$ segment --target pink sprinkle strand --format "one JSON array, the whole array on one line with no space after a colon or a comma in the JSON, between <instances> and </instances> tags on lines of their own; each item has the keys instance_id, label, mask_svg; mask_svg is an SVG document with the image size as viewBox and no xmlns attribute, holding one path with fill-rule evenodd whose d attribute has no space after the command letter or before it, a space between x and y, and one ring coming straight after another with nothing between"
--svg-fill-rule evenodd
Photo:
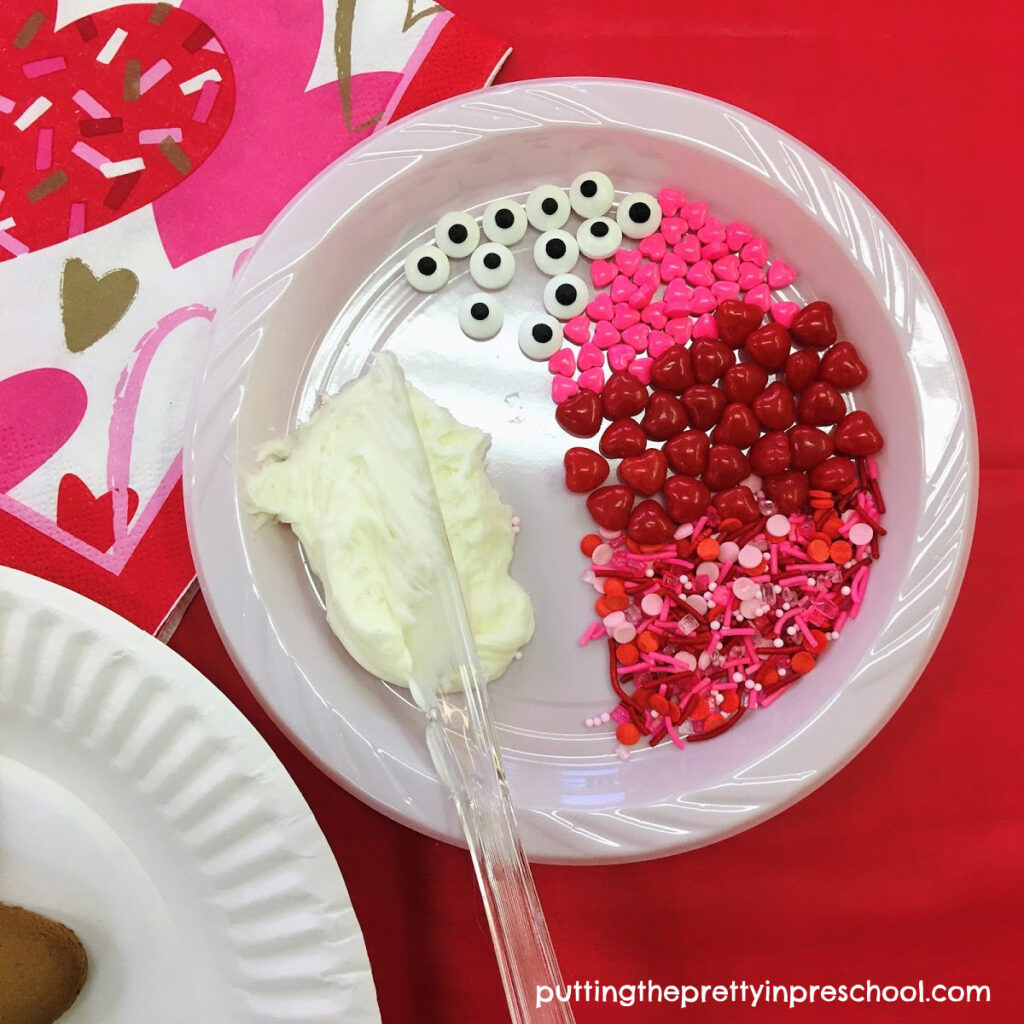
<instances>
[{"instance_id":1,"label":"pink sprinkle strand","mask_svg":"<svg viewBox=\"0 0 1024 1024\"><path fill-rule=\"evenodd\" d=\"M67 66L65 59L62 55L33 61L22 65L22 70L26 78L33 79L54 73L66 70Z\"/></svg>"},{"instance_id":2,"label":"pink sprinkle strand","mask_svg":"<svg viewBox=\"0 0 1024 1024\"><path fill-rule=\"evenodd\" d=\"M220 84L215 81L207 81L203 85L191 120L205 125L211 113L220 89Z\"/></svg>"},{"instance_id":3,"label":"pink sprinkle strand","mask_svg":"<svg viewBox=\"0 0 1024 1024\"><path fill-rule=\"evenodd\" d=\"M36 170L42 171L47 170L52 166L52 152L53 128L40 128L37 136L36 165Z\"/></svg>"}]
</instances>

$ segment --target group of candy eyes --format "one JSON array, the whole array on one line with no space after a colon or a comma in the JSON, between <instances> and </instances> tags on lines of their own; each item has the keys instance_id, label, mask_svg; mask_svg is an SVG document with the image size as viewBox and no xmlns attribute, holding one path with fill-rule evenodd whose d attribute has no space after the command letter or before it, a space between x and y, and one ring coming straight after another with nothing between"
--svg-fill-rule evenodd
<instances>
[{"instance_id":1,"label":"group of candy eyes","mask_svg":"<svg viewBox=\"0 0 1024 1024\"><path fill-rule=\"evenodd\" d=\"M510 247L522 241L529 225L541 233L533 246L534 264L549 277L543 297L546 314L528 317L520 326L519 343L524 355L543 362L561 348L563 337L562 323L581 313L589 300L588 284L573 272L581 254L588 259L610 258L620 247L624 236L637 241L657 231L663 214L654 196L643 192L632 193L617 204L613 220L609 213L615 201L614 185L605 173L593 171L578 175L568 191L548 183L534 188L524 205L512 200L499 200L487 206L482 218L482 232L487 240L481 245L481 225L467 213L453 210L437 221L434 243L416 247L405 259L405 274L410 284L420 292L435 292L446 284L451 274L450 260L469 257L470 275L479 288L494 291L506 287L515 276L516 262ZM503 308L494 296L479 291L461 302L458 321L464 333L475 340L489 340L501 330L504 320ZM575 235L564 229L572 212L583 219Z\"/></svg>"}]
</instances>

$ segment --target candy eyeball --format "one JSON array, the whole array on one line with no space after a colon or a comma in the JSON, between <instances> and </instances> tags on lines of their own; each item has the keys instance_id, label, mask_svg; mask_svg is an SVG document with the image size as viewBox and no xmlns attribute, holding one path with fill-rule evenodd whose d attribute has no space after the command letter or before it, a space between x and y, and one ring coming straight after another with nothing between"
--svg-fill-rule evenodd
<instances>
[{"instance_id":1,"label":"candy eyeball","mask_svg":"<svg viewBox=\"0 0 1024 1024\"><path fill-rule=\"evenodd\" d=\"M459 310L459 321L461 329L470 338L480 341L491 339L502 329L504 317L502 307L496 298L482 293L476 293L467 297L461 304Z\"/></svg>"},{"instance_id":2,"label":"candy eyeball","mask_svg":"<svg viewBox=\"0 0 1024 1024\"><path fill-rule=\"evenodd\" d=\"M533 251L534 260L538 268L544 273L551 276L570 272L576 265L579 255L579 247L575 238L569 233L563 230L544 231L536 240Z\"/></svg>"},{"instance_id":3,"label":"candy eyeball","mask_svg":"<svg viewBox=\"0 0 1024 1024\"><path fill-rule=\"evenodd\" d=\"M573 274L566 273L552 277L547 283L544 290L544 307L554 317L560 320L568 320L582 313L589 300L588 287L583 279Z\"/></svg>"},{"instance_id":4,"label":"candy eyeball","mask_svg":"<svg viewBox=\"0 0 1024 1024\"><path fill-rule=\"evenodd\" d=\"M604 259L615 253L621 245L623 234L617 223L606 217L598 217L584 221L577 230L577 243L584 256L591 259Z\"/></svg>"},{"instance_id":5,"label":"candy eyeball","mask_svg":"<svg viewBox=\"0 0 1024 1024\"><path fill-rule=\"evenodd\" d=\"M483 231L487 238L494 242L507 246L511 246L521 241L526 232L528 224L527 214L522 205L514 200L507 199L493 202L486 208L482 219Z\"/></svg>"},{"instance_id":6,"label":"candy eyeball","mask_svg":"<svg viewBox=\"0 0 1024 1024\"><path fill-rule=\"evenodd\" d=\"M572 208L579 216L586 219L603 216L611 208L615 196L613 184L608 176L599 171L591 171L580 175L574 181L570 189L569 196Z\"/></svg>"},{"instance_id":7,"label":"candy eyeball","mask_svg":"<svg viewBox=\"0 0 1024 1024\"><path fill-rule=\"evenodd\" d=\"M618 205L616 213L616 220L624 235L633 239L641 239L654 233L660 225L662 214L659 204L652 195L642 192L634 192L625 197Z\"/></svg>"},{"instance_id":8,"label":"candy eyeball","mask_svg":"<svg viewBox=\"0 0 1024 1024\"><path fill-rule=\"evenodd\" d=\"M519 334L519 345L522 352L529 358L536 361L546 361L562 347L564 335L562 325L553 317L543 314L539 314L528 318L521 323Z\"/></svg>"},{"instance_id":9,"label":"candy eyeball","mask_svg":"<svg viewBox=\"0 0 1024 1024\"><path fill-rule=\"evenodd\" d=\"M404 267L406 278L415 289L424 292L436 292L448 281L450 274L450 264L447 255L434 245L423 245L414 249L407 255Z\"/></svg>"},{"instance_id":10,"label":"candy eyeball","mask_svg":"<svg viewBox=\"0 0 1024 1024\"><path fill-rule=\"evenodd\" d=\"M459 211L451 211L440 218L435 229L435 245L451 258L465 258L475 250L480 240L480 229L475 219L466 213Z\"/></svg>"},{"instance_id":11,"label":"candy eyeball","mask_svg":"<svg viewBox=\"0 0 1024 1024\"><path fill-rule=\"evenodd\" d=\"M515 257L505 245L494 243L484 243L475 250L470 259L470 273L476 284L482 288L495 290L503 288L509 284L515 273Z\"/></svg>"},{"instance_id":12,"label":"candy eyeball","mask_svg":"<svg viewBox=\"0 0 1024 1024\"><path fill-rule=\"evenodd\" d=\"M536 187L526 201L525 208L530 225L542 232L560 229L566 224L571 213L571 207L568 196L564 190L553 185L546 184Z\"/></svg>"}]
</instances>

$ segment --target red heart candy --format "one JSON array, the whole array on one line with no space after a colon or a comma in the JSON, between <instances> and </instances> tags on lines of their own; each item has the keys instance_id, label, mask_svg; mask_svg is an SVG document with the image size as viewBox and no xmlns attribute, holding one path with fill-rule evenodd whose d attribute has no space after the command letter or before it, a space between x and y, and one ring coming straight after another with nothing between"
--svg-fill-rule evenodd
<instances>
[{"instance_id":1,"label":"red heart candy","mask_svg":"<svg viewBox=\"0 0 1024 1024\"><path fill-rule=\"evenodd\" d=\"M610 470L608 461L597 453L584 447L573 447L566 452L563 458L566 488L573 493L587 493L602 484L608 477Z\"/></svg>"},{"instance_id":2,"label":"red heart candy","mask_svg":"<svg viewBox=\"0 0 1024 1024\"><path fill-rule=\"evenodd\" d=\"M586 500L587 508L592 518L599 526L609 530L623 530L628 523L635 495L629 487L617 484L601 487L591 493Z\"/></svg>"},{"instance_id":3,"label":"red heart candy","mask_svg":"<svg viewBox=\"0 0 1024 1024\"><path fill-rule=\"evenodd\" d=\"M726 395L721 389L712 385L694 385L687 388L683 394L682 400L693 426L702 430L710 429L719 421L727 404Z\"/></svg>"},{"instance_id":4,"label":"red heart candy","mask_svg":"<svg viewBox=\"0 0 1024 1024\"><path fill-rule=\"evenodd\" d=\"M816 301L805 307L796 314L790 326L790 332L800 343L824 350L837 340L837 331L834 321L833 310L830 304L824 301Z\"/></svg>"},{"instance_id":5,"label":"red heart candy","mask_svg":"<svg viewBox=\"0 0 1024 1024\"><path fill-rule=\"evenodd\" d=\"M677 523L691 522L703 514L707 509L711 501L711 494L707 486L687 474L669 477L665 482L663 489L668 516Z\"/></svg>"},{"instance_id":6,"label":"red heart candy","mask_svg":"<svg viewBox=\"0 0 1024 1024\"><path fill-rule=\"evenodd\" d=\"M822 358L817 378L827 382L838 388L849 389L857 386L865 381L868 375L867 367L860 357L854 345L849 342L840 342L828 350Z\"/></svg>"},{"instance_id":7,"label":"red heart candy","mask_svg":"<svg viewBox=\"0 0 1024 1024\"><path fill-rule=\"evenodd\" d=\"M684 430L689 424L686 408L678 398L666 391L655 391L650 395L645 414L640 425L651 439L665 441Z\"/></svg>"},{"instance_id":8,"label":"red heart candy","mask_svg":"<svg viewBox=\"0 0 1024 1024\"><path fill-rule=\"evenodd\" d=\"M788 515L797 511L804 506L809 494L809 484L806 474L797 471L791 470L764 479L763 486L767 498L773 502L781 513Z\"/></svg>"},{"instance_id":9,"label":"red heart candy","mask_svg":"<svg viewBox=\"0 0 1024 1024\"><path fill-rule=\"evenodd\" d=\"M792 346L792 339L785 327L775 322L771 322L759 328L746 338L745 348L755 362L769 370L779 370L784 366Z\"/></svg>"},{"instance_id":10,"label":"red heart candy","mask_svg":"<svg viewBox=\"0 0 1024 1024\"><path fill-rule=\"evenodd\" d=\"M846 413L846 406L839 391L828 382L816 381L807 387L800 396L797 409L797 419L802 423L817 426L838 423Z\"/></svg>"},{"instance_id":11,"label":"red heart candy","mask_svg":"<svg viewBox=\"0 0 1024 1024\"><path fill-rule=\"evenodd\" d=\"M791 454L792 468L799 470L809 470L832 455L834 448L833 438L815 427L799 424L790 429L787 433Z\"/></svg>"},{"instance_id":12,"label":"red heart candy","mask_svg":"<svg viewBox=\"0 0 1024 1024\"><path fill-rule=\"evenodd\" d=\"M656 545L664 543L673 536L675 525L659 503L650 499L641 502L633 511L628 520L627 532L630 539L637 543L645 545Z\"/></svg>"},{"instance_id":13,"label":"red heart candy","mask_svg":"<svg viewBox=\"0 0 1024 1024\"><path fill-rule=\"evenodd\" d=\"M726 369L723 378L722 384L729 401L750 405L756 396L768 385L768 373L764 368L754 363L740 363Z\"/></svg>"},{"instance_id":14,"label":"red heart candy","mask_svg":"<svg viewBox=\"0 0 1024 1024\"><path fill-rule=\"evenodd\" d=\"M750 407L740 403L730 403L724 409L720 421L712 433L712 442L735 446L744 449L752 445L760 435L761 427Z\"/></svg>"},{"instance_id":15,"label":"red heart candy","mask_svg":"<svg viewBox=\"0 0 1024 1024\"><path fill-rule=\"evenodd\" d=\"M709 449L706 467L702 475L705 484L713 491L721 491L735 486L750 475L751 466L746 456L739 448L729 444L714 443Z\"/></svg>"},{"instance_id":16,"label":"red heart candy","mask_svg":"<svg viewBox=\"0 0 1024 1024\"><path fill-rule=\"evenodd\" d=\"M660 355L654 362L651 369L651 382L658 388L679 394L696 382L689 351L681 345L676 345Z\"/></svg>"},{"instance_id":17,"label":"red heart candy","mask_svg":"<svg viewBox=\"0 0 1024 1024\"><path fill-rule=\"evenodd\" d=\"M758 475L764 477L780 473L789 468L792 458L792 453L787 435L783 431L775 430L765 434L754 443L749 454L750 467Z\"/></svg>"},{"instance_id":18,"label":"red heart candy","mask_svg":"<svg viewBox=\"0 0 1024 1024\"><path fill-rule=\"evenodd\" d=\"M588 389L582 389L556 407L555 417L560 426L568 433L577 437L590 437L597 433L602 419L602 400L598 395Z\"/></svg>"},{"instance_id":19,"label":"red heart candy","mask_svg":"<svg viewBox=\"0 0 1024 1024\"><path fill-rule=\"evenodd\" d=\"M627 457L620 464L617 471L620 480L639 494L649 496L658 492L665 481L668 468L667 458L660 449L649 449L641 454Z\"/></svg>"},{"instance_id":20,"label":"red heart candy","mask_svg":"<svg viewBox=\"0 0 1024 1024\"><path fill-rule=\"evenodd\" d=\"M719 337L734 349L740 347L744 341L762 322L765 313L760 307L734 299L729 299L719 304L715 313L715 320L718 326Z\"/></svg>"},{"instance_id":21,"label":"red heart candy","mask_svg":"<svg viewBox=\"0 0 1024 1024\"><path fill-rule=\"evenodd\" d=\"M836 450L852 456L869 456L881 451L884 444L883 437L874 424L870 415L866 412L858 410L850 413L841 420L833 432L833 438Z\"/></svg>"},{"instance_id":22,"label":"red heart candy","mask_svg":"<svg viewBox=\"0 0 1024 1024\"><path fill-rule=\"evenodd\" d=\"M711 384L718 380L725 370L736 362L735 352L718 339L701 338L692 342L690 349L690 356L697 384Z\"/></svg>"},{"instance_id":23,"label":"red heart candy","mask_svg":"<svg viewBox=\"0 0 1024 1024\"><path fill-rule=\"evenodd\" d=\"M644 409L647 403L649 393L644 384L628 371L618 371L611 374L604 386L601 397L604 414L608 419L615 420L635 415Z\"/></svg>"},{"instance_id":24,"label":"red heart candy","mask_svg":"<svg viewBox=\"0 0 1024 1024\"><path fill-rule=\"evenodd\" d=\"M602 435L599 447L602 454L611 458L621 458L640 454L647 447L647 436L639 423L629 417L612 421Z\"/></svg>"},{"instance_id":25,"label":"red heart candy","mask_svg":"<svg viewBox=\"0 0 1024 1024\"><path fill-rule=\"evenodd\" d=\"M793 424L796 414L796 403L792 392L786 384L775 380L751 404L751 409L757 418L768 430L779 431L784 430Z\"/></svg>"},{"instance_id":26,"label":"red heart candy","mask_svg":"<svg viewBox=\"0 0 1024 1024\"><path fill-rule=\"evenodd\" d=\"M799 393L806 389L816 378L819 370L820 356L812 349L802 349L791 353L785 363L784 374L786 382L793 392Z\"/></svg>"},{"instance_id":27,"label":"red heart candy","mask_svg":"<svg viewBox=\"0 0 1024 1024\"><path fill-rule=\"evenodd\" d=\"M712 501L722 519L734 518L745 524L753 522L760 516L760 510L753 494L747 486L737 486L718 493Z\"/></svg>"},{"instance_id":28,"label":"red heart candy","mask_svg":"<svg viewBox=\"0 0 1024 1024\"><path fill-rule=\"evenodd\" d=\"M707 433L697 430L687 430L677 435L666 442L662 449L666 456L670 467L677 473L695 477L703 473L707 460L710 443Z\"/></svg>"},{"instance_id":29,"label":"red heart candy","mask_svg":"<svg viewBox=\"0 0 1024 1024\"><path fill-rule=\"evenodd\" d=\"M856 472L854 464L850 459L843 457L832 457L820 463L811 470L809 476L811 486L817 489L838 492L856 480Z\"/></svg>"}]
</instances>

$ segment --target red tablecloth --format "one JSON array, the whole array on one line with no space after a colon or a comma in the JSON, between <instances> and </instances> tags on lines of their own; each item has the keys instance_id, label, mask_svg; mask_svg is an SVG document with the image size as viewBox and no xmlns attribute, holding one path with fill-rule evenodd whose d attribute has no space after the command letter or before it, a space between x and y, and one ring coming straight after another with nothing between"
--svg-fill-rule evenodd
<instances>
[{"instance_id":1,"label":"red tablecloth","mask_svg":"<svg viewBox=\"0 0 1024 1024\"><path fill-rule=\"evenodd\" d=\"M642 865L590 868L538 867L536 875L566 979L621 984L650 980L663 984L771 980L778 983L988 984L993 998L988 1006L853 1005L693 1007L688 1015L721 1023L746 1020L1008 1022L1024 1019L1021 951L1024 833L1018 760L1021 728L1019 629L1011 624L1024 581L1024 553L1015 528L1024 492L1020 319L1015 310L1023 230L1020 40L1008 3L835 3L798 0L710 5L529 0L445 0L454 12L469 15L516 48L499 80L587 73L644 78L711 94L762 115L815 148L860 186L902 234L930 277L954 326L973 386L981 440L981 501L972 561L951 625L922 681L880 736L834 780L776 819L709 849ZM468 856L392 823L336 787L300 756L259 710L224 653L202 601L195 602L172 645L222 688L262 730L301 787L339 859L364 931L385 1024L472 1024L508 1019ZM578 1022L672 1020L678 1008L580 1005Z\"/></svg>"}]
</instances>

